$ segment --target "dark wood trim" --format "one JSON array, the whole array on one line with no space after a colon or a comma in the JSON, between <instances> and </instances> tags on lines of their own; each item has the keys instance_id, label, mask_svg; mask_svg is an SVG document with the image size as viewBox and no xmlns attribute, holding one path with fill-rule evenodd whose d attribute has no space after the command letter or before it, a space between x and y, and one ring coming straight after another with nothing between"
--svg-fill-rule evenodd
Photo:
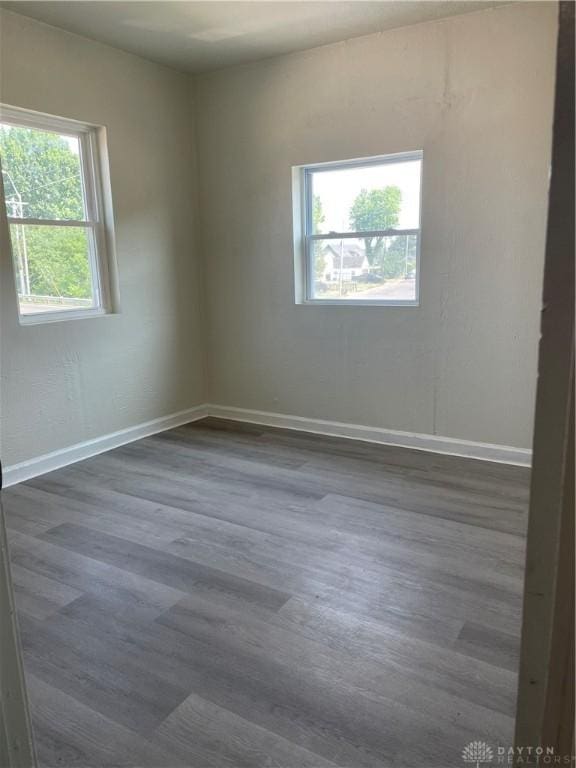
<instances>
[{"instance_id":1,"label":"dark wood trim","mask_svg":"<svg viewBox=\"0 0 576 768\"><path fill-rule=\"evenodd\" d=\"M573 749L574 729L574 323L574 168L574 2L559 3L559 25L551 174L539 359L539 375L537 393L526 567L522 642L516 729L516 746L543 745L553 747L557 755L569 755Z\"/></svg>"}]
</instances>

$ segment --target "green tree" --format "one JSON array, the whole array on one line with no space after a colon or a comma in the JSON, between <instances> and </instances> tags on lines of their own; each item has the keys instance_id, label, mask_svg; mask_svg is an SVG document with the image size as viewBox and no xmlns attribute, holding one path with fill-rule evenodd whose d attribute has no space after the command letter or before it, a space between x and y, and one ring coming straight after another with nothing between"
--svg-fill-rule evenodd
<instances>
[{"instance_id":1,"label":"green tree","mask_svg":"<svg viewBox=\"0 0 576 768\"><path fill-rule=\"evenodd\" d=\"M316 280L321 280L325 272L326 266L326 261L324 251L325 245L320 241L315 241L314 246L314 267ZM321 227L325 220L325 216L323 212L322 202L319 195L314 194L312 204L312 230L314 234L320 233Z\"/></svg>"},{"instance_id":2,"label":"green tree","mask_svg":"<svg viewBox=\"0 0 576 768\"><path fill-rule=\"evenodd\" d=\"M20 127L0 125L0 147L5 195L9 214L18 217L45 219L80 220L84 217L83 197L79 157L64 138L54 133ZM29 273L31 294L83 298L91 297L91 285L87 236L84 229L72 227L53 227L11 224L13 249L17 253L25 248Z\"/></svg>"},{"instance_id":3,"label":"green tree","mask_svg":"<svg viewBox=\"0 0 576 768\"><path fill-rule=\"evenodd\" d=\"M390 238L390 243L384 251L379 259L377 267L381 276L388 279L392 278L405 277L415 270L416 266L417 242L417 237L414 235L403 235Z\"/></svg>"},{"instance_id":4,"label":"green tree","mask_svg":"<svg viewBox=\"0 0 576 768\"><path fill-rule=\"evenodd\" d=\"M321 229L321 225L325 222L325 216L323 210L322 202L320 196L314 193L312 204L312 212L313 234L319 234Z\"/></svg>"},{"instance_id":5,"label":"green tree","mask_svg":"<svg viewBox=\"0 0 576 768\"><path fill-rule=\"evenodd\" d=\"M79 157L71 148L66 139L57 134L28 128L3 125L0 128L0 152L2 156L3 170L8 172L16 189L11 189L10 180L6 185L7 200L17 191L21 196L24 206L25 216L34 218L83 219L83 200Z\"/></svg>"},{"instance_id":6,"label":"green tree","mask_svg":"<svg viewBox=\"0 0 576 768\"><path fill-rule=\"evenodd\" d=\"M355 231L382 230L395 227L398 223L402 197L401 190L396 186L389 186L370 190L362 189L355 199L350 210L350 226ZM385 254L385 237L365 237L364 240L367 259L371 266L379 266Z\"/></svg>"}]
</instances>

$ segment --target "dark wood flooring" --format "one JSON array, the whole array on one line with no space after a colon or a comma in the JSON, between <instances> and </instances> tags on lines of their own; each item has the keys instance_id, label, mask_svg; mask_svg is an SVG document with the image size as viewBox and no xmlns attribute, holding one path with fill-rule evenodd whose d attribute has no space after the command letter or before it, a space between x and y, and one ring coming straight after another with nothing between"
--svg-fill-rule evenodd
<instances>
[{"instance_id":1,"label":"dark wood flooring","mask_svg":"<svg viewBox=\"0 0 576 768\"><path fill-rule=\"evenodd\" d=\"M473 739L509 745L512 739L529 473L526 469L248 425L206 420L139 441L3 491L37 747L41 766L190 766L194 768L380 768L462 768L462 748Z\"/></svg>"}]
</instances>

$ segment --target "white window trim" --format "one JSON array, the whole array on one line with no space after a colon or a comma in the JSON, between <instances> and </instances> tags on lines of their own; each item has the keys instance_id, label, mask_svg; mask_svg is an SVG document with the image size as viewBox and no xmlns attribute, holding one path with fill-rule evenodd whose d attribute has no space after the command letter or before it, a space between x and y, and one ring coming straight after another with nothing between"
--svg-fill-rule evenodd
<instances>
[{"instance_id":1,"label":"white window trim","mask_svg":"<svg viewBox=\"0 0 576 768\"><path fill-rule=\"evenodd\" d=\"M380 307L420 307L420 267L422 186L423 150L413 151L333 162L326 162L294 166L292 170L294 245L295 303L300 305L317 306ZM419 213L418 229L394 229L340 233L332 232L314 236L310 230L312 219L312 209L311 179L315 170L329 171L364 167L389 163L394 164L408 161L421 161L421 167ZM368 235L390 236L417 234L415 300L323 299L311 299L313 282L313 266L310 250L310 246L314 240L350 238L358 239Z\"/></svg>"},{"instance_id":2,"label":"white window trim","mask_svg":"<svg viewBox=\"0 0 576 768\"><path fill-rule=\"evenodd\" d=\"M86 219L82 221L46 219L21 218L6 216L8 224L81 227L88 231L90 264L95 302L95 307L61 310L24 314L20 310L20 303L17 296L18 317L20 325L32 325L105 316L119 311L118 283L115 256L115 243L111 193L106 140L106 131L104 127L12 106L0 103L0 122L7 124L44 130L78 138L80 146L80 158L85 199ZM11 252L15 290L17 294L16 273L13 257ZM2 186L2 203L5 207L4 191ZM10 250L12 250L11 239L9 235Z\"/></svg>"}]
</instances>

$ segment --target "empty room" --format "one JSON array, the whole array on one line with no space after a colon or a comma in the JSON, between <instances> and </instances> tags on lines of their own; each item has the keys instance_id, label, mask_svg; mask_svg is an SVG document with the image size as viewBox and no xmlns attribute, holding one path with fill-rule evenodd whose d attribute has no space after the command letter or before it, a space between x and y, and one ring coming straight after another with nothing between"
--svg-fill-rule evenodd
<instances>
[{"instance_id":1,"label":"empty room","mask_svg":"<svg viewBox=\"0 0 576 768\"><path fill-rule=\"evenodd\" d=\"M574 280L573 3L460 1L142 2L0 2L0 478L0 768L463 768L470 766L569 764L573 761L573 320Z\"/></svg>"}]
</instances>

